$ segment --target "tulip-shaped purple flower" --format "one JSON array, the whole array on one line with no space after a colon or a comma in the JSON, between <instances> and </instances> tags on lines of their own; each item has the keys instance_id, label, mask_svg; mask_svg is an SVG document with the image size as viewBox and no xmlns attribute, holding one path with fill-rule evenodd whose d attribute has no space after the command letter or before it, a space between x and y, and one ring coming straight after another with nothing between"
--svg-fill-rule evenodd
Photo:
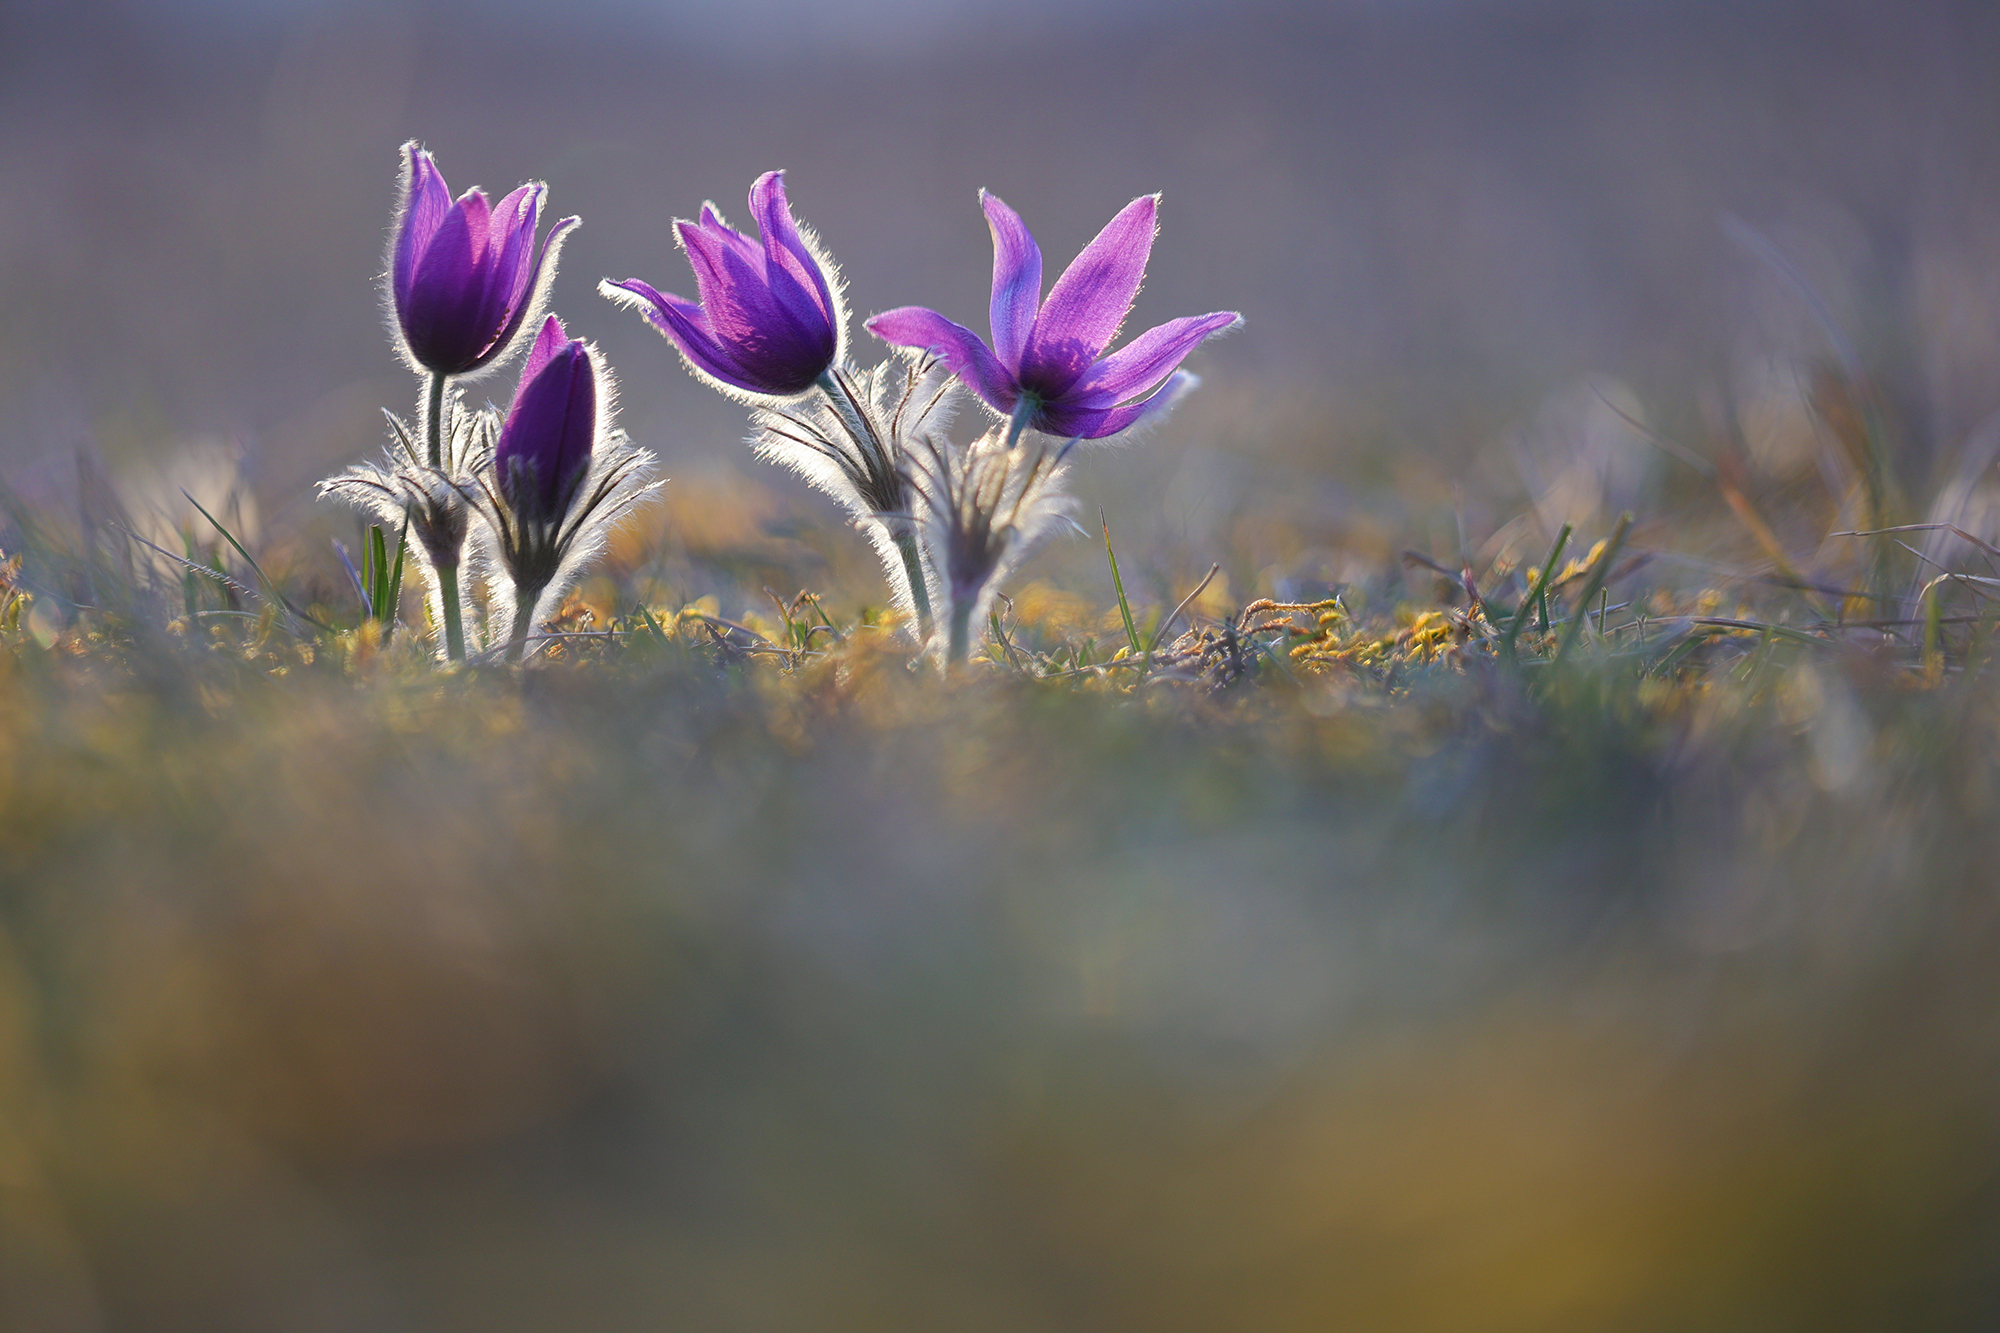
<instances>
[{"instance_id":1,"label":"tulip-shaped purple flower","mask_svg":"<svg viewBox=\"0 0 2000 1333\"><path fill-rule=\"evenodd\" d=\"M597 378L586 343L567 338L559 320L553 315L546 319L524 363L519 389L495 447L495 465L501 490L514 514L525 523L556 524L566 514L575 489L587 471L596 440Z\"/></svg>"},{"instance_id":2,"label":"tulip-shaped purple flower","mask_svg":"<svg viewBox=\"0 0 2000 1333\"><path fill-rule=\"evenodd\" d=\"M1019 216L995 195L980 193L994 243L990 346L970 330L927 308L904 307L873 316L865 326L890 344L934 351L984 403L1014 420L1010 443L1025 426L1060 436L1094 439L1116 434L1171 400L1176 367L1202 340L1242 322L1236 311L1175 319L1144 332L1119 351L1106 356L1139 290L1156 230L1157 195L1139 198L1119 212L1072 262L1043 299L1041 252Z\"/></svg>"},{"instance_id":3,"label":"tulip-shaped purple flower","mask_svg":"<svg viewBox=\"0 0 2000 1333\"><path fill-rule=\"evenodd\" d=\"M491 535L490 547L507 582L494 585L491 605L504 606L511 599L513 624L507 647L509 657L519 661L537 614L557 598L580 567L599 551L619 520L657 488L649 479L654 456L634 448L609 425L616 393L608 371L586 343L568 338L559 320L551 315L543 324L526 359L514 402L499 432L488 464L479 466L471 483L461 487Z\"/></svg>"},{"instance_id":4,"label":"tulip-shaped purple flower","mask_svg":"<svg viewBox=\"0 0 2000 1333\"><path fill-rule=\"evenodd\" d=\"M712 204L704 204L698 223L679 220L674 225L694 271L700 303L659 291L641 280L603 281L599 290L610 299L634 306L677 347L693 372L723 390L784 399L806 393L839 358L845 320L837 279L810 232L800 229L791 215L780 171L758 177L748 199L761 238L754 240L726 225Z\"/></svg>"},{"instance_id":5,"label":"tulip-shaped purple flower","mask_svg":"<svg viewBox=\"0 0 2000 1333\"><path fill-rule=\"evenodd\" d=\"M573 216L557 222L537 251L535 233L545 186L539 183L523 185L492 206L482 189L469 190L454 202L429 153L412 142L405 145L406 167L403 196L392 257L391 292L403 349L413 365L436 376L459 376L478 371L503 357L545 293L563 239L579 220Z\"/></svg>"}]
</instances>

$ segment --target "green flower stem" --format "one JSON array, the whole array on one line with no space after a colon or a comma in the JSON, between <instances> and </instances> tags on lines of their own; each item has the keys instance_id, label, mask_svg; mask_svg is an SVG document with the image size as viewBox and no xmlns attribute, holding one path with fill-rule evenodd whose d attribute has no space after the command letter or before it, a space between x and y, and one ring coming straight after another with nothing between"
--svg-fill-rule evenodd
<instances>
[{"instance_id":1,"label":"green flower stem","mask_svg":"<svg viewBox=\"0 0 2000 1333\"><path fill-rule=\"evenodd\" d=\"M904 565L910 588L913 607L919 623L920 635L928 639L933 621L933 615L928 596L928 590L914 533L906 529L897 534L895 540Z\"/></svg>"},{"instance_id":2,"label":"green flower stem","mask_svg":"<svg viewBox=\"0 0 2000 1333\"><path fill-rule=\"evenodd\" d=\"M946 665L948 670L956 664L968 660L970 649L970 630L971 598L963 601L954 601L950 625Z\"/></svg>"},{"instance_id":3,"label":"green flower stem","mask_svg":"<svg viewBox=\"0 0 2000 1333\"><path fill-rule=\"evenodd\" d=\"M1040 401L1033 395L1023 392L1010 416L1008 430L1005 440L1005 448L1010 451L1015 448L1026 428L1029 421L1040 406Z\"/></svg>"},{"instance_id":4,"label":"green flower stem","mask_svg":"<svg viewBox=\"0 0 2000 1333\"><path fill-rule=\"evenodd\" d=\"M449 565L439 565L436 570L442 603L447 657L454 662L464 662L465 653L459 594L458 567L455 562ZM447 375L435 372L430 376L425 420L428 464L433 469L442 469Z\"/></svg>"},{"instance_id":5,"label":"green flower stem","mask_svg":"<svg viewBox=\"0 0 2000 1333\"><path fill-rule=\"evenodd\" d=\"M463 662L466 657L460 607L458 568L456 564L437 568L442 608L447 657L454 662Z\"/></svg>"},{"instance_id":6,"label":"green flower stem","mask_svg":"<svg viewBox=\"0 0 2000 1333\"><path fill-rule=\"evenodd\" d=\"M440 373L433 373L430 378L425 425L427 436L427 449L428 465L434 469L442 468L443 412L447 377Z\"/></svg>"},{"instance_id":7,"label":"green flower stem","mask_svg":"<svg viewBox=\"0 0 2000 1333\"><path fill-rule=\"evenodd\" d=\"M533 625L534 612L544 589L516 589L517 598L507 651L507 660L511 663L519 663L523 658L527 641Z\"/></svg>"}]
</instances>

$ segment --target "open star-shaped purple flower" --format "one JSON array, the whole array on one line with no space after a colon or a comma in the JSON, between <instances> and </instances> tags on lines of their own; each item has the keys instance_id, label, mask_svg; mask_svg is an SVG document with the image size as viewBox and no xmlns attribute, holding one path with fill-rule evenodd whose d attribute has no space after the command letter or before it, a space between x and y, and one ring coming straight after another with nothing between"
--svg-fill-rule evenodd
<instances>
[{"instance_id":1,"label":"open star-shaped purple flower","mask_svg":"<svg viewBox=\"0 0 2000 1333\"><path fill-rule=\"evenodd\" d=\"M994 256L991 308L992 346L968 329L927 308L903 307L871 317L865 327L888 343L933 351L986 404L1022 424L1055 435L1094 439L1121 432L1173 396L1168 383L1182 360L1203 340L1242 321L1235 311L1176 319L1146 331L1114 354L1104 354L1128 314L1142 281L1156 229L1157 196L1142 196L1120 211L1081 252L1042 299L1042 254L1019 216L1000 199L982 189L980 198L992 232Z\"/></svg>"},{"instance_id":2,"label":"open star-shaped purple flower","mask_svg":"<svg viewBox=\"0 0 2000 1333\"><path fill-rule=\"evenodd\" d=\"M676 220L675 228L694 271L700 303L662 292L637 279L600 283L604 296L634 306L677 347L692 370L724 389L771 397L793 397L810 389L839 356L844 317L837 280L828 277L832 266L791 216L781 170L762 174L750 189L749 204L761 237L755 240L728 226L712 204L704 204L698 222Z\"/></svg>"},{"instance_id":3,"label":"open star-shaped purple flower","mask_svg":"<svg viewBox=\"0 0 2000 1333\"><path fill-rule=\"evenodd\" d=\"M502 358L539 302L564 237L579 221L573 216L556 223L537 252L534 236L546 187L538 182L520 186L493 206L482 189L469 190L454 202L430 154L412 142L407 145L404 199L392 257L391 294L405 352L418 367L438 375L466 375Z\"/></svg>"}]
</instances>

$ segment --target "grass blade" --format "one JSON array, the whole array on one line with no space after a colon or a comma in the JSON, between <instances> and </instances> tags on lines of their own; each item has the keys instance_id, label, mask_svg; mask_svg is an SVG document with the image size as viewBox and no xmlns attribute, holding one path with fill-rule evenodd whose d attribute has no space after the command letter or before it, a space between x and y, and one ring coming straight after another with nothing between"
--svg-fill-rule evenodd
<instances>
[{"instance_id":1,"label":"grass blade","mask_svg":"<svg viewBox=\"0 0 2000 1333\"><path fill-rule=\"evenodd\" d=\"M1565 523L1560 530L1542 569L1533 594L1525 594L1510 621L1501 643L1501 656L1512 661L1516 655L1516 640L1531 607L1539 602L1546 627L1546 596L1548 584L1553 577L1559 561L1572 533L1572 525Z\"/></svg>"},{"instance_id":2,"label":"grass blade","mask_svg":"<svg viewBox=\"0 0 2000 1333\"><path fill-rule=\"evenodd\" d=\"M349 576L362 607L364 619L373 618L375 605L370 591L369 545L365 540L362 545L362 568L357 571L343 543L337 539L332 539L332 545L345 571Z\"/></svg>"},{"instance_id":3,"label":"grass blade","mask_svg":"<svg viewBox=\"0 0 2000 1333\"><path fill-rule=\"evenodd\" d=\"M663 648L669 646L669 640L663 629L649 610L644 604L640 603L637 609L643 621L654 640Z\"/></svg>"},{"instance_id":4,"label":"grass blade","mask_svg":"<svg viewBox=\"0 0 2000 1333\"><path fill-rule=\"evenodd\" d=\"M387 597L388 562L385 537L381 526L377 524L369 526L369 552L372 577L371 581L370 606L376 619L384 619L381 609L386 607Z\"/></svg>"},{"instance_id":5,"label":"grass blade","mask_svg":"<svg viewBox=\"0 0 2000 1333\"><path fill-rule=\"evenodd\" d=\"M1136 656L1144 652L1133 620L1115 556L1103 510L1100 506L1100 518L1111 575L1113 579L1124 629L1127 635L1131 653Z\"/></svg>"},{"instance_id":6,"label":"grass blade","mask_svg":"<svg viewBox=\"0 0 2000 1333\"><path fill-rule=\"evenodd\" d=\"M1577 609L1566 628L1553 659L1560 662L1579 636L1583 625L1589 614L1589 603L1596 599L1604 585L1617 554L1633 522L1633 514L1627 510L1620 517L1598 560L1592 568L1591 575L1577 604Z\"/></svg>"},{"instance_id":7,"label":"grass blade","mask_svg":"<svg viewBox=\"0 0 2000 1333\"><path fill-rule=\"evenodd\" d=\"M273 603L292 618L308 623L325 632L333 632L331 627L298 610L269 577L232 533L184 489L180 492L246 562L267 590Z\"/></svg>"},{"instance_id":8,"label":"grass blade","mask_svg":"<svg viewBox=\"0 0 2000 1333\"><path fill-rule=\"evenodd\" d=\"M400 592L408 547L408 520L406 516L399 538L396 554L386 586L386 596L377 603L384 608L380 616L385 625L385 642L387 637L386 628L394 623L400 606Z\"/></svg>"}]
</instances>

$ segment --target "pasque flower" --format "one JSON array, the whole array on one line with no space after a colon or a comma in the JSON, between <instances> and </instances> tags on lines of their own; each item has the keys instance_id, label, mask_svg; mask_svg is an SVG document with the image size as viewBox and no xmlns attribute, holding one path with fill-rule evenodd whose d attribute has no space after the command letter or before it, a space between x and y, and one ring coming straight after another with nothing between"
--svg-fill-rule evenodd
<instances>
[{"instance_id":1,"label":"pasque flower","mask_svg":"<svg viewBox=\"0 0 2000 1333\"><path fill-rule=\"evenodd\" d=\"M597 377L585 342L567 338L559 320L551 315L544 323L524 363L518 392L495 446L495 468L501 490L513 512L525 521L555 522L567 511L570 496L588 465L595 446Z\"/></svg>"},{"instance_id":2,"label":"pasque flower","mask_svg":"<svg viewBox=\"0 0 2000 1333\"><path fill-rule=\"evenodd\" d=\"M912 479L921 496L926 547L944 598L944 633L936 644L947 666L967 659L972 643L972 627L984 622L999 583L1043 541L1068 523L1075 501L1064 491L1066 457L1076 442L1042 442L1012 449L998 428L962 448L935 434L919 438L910 456Z\"/></svg>"},{"instance_id":3,"label":"pasque flower","mask_svg":"<svg viewBox=\"0 0 2000 1333\"><path fill-rule=\"evenodd\" d=\"M454 426L443 435L438 465L428 463L416 430L393 414L387 415L394 444L379 463L362 463L319 483L320 494L345 499L392 529L405 522L417 540L414 549L431 589L431 620L445 630L438 647L443 657L459 660L465 655L458 606L458 575L471 517L462 486L469 483L477 461L490 454L498 420L491 411L465 411L455 391L440 403L440 417L449 417Z\"/></svg>"},{"instance_id":4,"label":"pasque flower","mask_svg":"<svg viewBox=\"0 0 2000 1333\"><path fill-rule=\"evenodd\" d=\"M845 507L856 527L869 536L883 562L894 604L913 615L918 631L926 633L931 603L929 582L917 541L922 528L918 491L912 477L914 455L933 453L960 397L959 385L933 356L893 356L868 372L837 367L827 372L828 393L763 408L753 414L753 445L759 458L790 468Z\"/></svg>"},{"instance_id":5,"label":"pasque flower","mask_svg":"<svg viewBox=\"0 0 2000 1333\"><path fill-rule=\"evenodd\" d=\"M986 405L1015 419L1010 441L1026 426L1061 436L1094 439L1119 433L1173 397L1168 382L1183 359L1205 338L1241 323L1236 311L1175 319L1142 333L1119 351L1106 355L1140 288L1156 229L1157 196L1141 197L1119 212L1070 264L1043 299L1041 252L1019 216L995 195L980 192L994 243L990 346L974 332L925 307L902 307L869 318L867 329L891 344L934 351Z\"/></svg>"},{"instance_id":6,"label":"pasque flower","mask_svg":"<svg viewBox=\"0 0 2000 1333\"><path fill-rule=\"evenodd\" d=\"M698 222L677 220L674 226L694 271L700 302L661 292L639 279L600 283L600 291L609 298L635 307L678 348L691 370L724 390L782 399L807 392L839 358L845 319L837 278L810 233L799 228L791 215L780 171L758 177L748 199L761 238L755 240L727 226L712 204L704 204Z\"/></svg>"},{"instance_id":7,"label":"pasque flower","mask_svg":"<svg viewBox=\"0 0 2000 1333\"><path fill-rule=\"evenodd\" d=\"M615 523L657 487L647 480L654 456L631 446L608 426L616 391L590 345L567 337L559 320L551 315L543 324L524 363L520 384L489 459L474 467L472 482L461 487L489 529L506 582L494 588L496 605L512 601L513 623L507 651L518 660L540 608L561 592L578 568L601 549Z\"/></svg>"},{"instance_id":8,"label":"pasque flower","mask_svg":"<svg viewBox=\"0 0 2000 1333\"><path fill-rule=\"evenodd\" d=\"M520 330L543 300L564 238L579 220L572 216L554 224L538 251L534 241L545 185L524 184L493 206L482 189L471 189L454 201L430 154L413 141L405 146L406 165L403 196L392 257L391 293L403 350L415 366L439 377L474 373L504 356Z\"/></svg>"}]
</instances>

